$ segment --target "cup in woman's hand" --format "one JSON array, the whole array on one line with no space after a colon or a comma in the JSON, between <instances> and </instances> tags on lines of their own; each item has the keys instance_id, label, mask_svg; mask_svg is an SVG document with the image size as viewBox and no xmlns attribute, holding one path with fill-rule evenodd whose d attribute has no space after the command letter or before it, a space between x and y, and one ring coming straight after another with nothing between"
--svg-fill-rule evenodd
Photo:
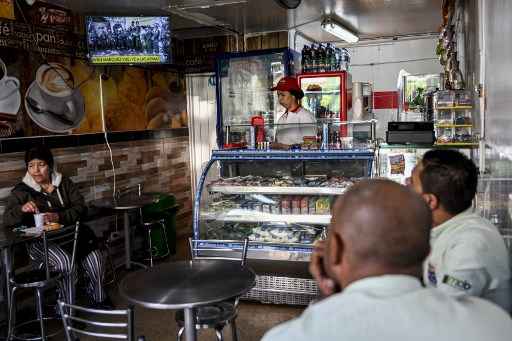
<instances>
[{"instance_id":1,"label":"cup in woman's hand","mask_svg":"<svg viewBox=\"0 0 512 341\"><path fill-rule=\"evenodd\" d=\"M36 213L38 214L34 214L34 218L35 226L38 227L43 227L45 222L44 221L45 214L43 213Z\"/></svg>"}]
</instances>

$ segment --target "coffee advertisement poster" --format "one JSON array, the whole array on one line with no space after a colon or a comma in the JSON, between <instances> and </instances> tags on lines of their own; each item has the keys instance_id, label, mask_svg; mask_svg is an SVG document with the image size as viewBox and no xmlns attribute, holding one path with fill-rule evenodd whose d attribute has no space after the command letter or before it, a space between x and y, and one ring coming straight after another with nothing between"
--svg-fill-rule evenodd
<instances>
[{"instance_id":1,"label":"coffee advertisement poster","mask_svg":"<svg viewBox=\"0 0 512 341\"><path fill-rule=\"evenodd\" d=\"M76 32L83 32L83 20L66 9L39 1L31 6L23 5L26 22L16 12L17 20L0 19L0 138L42 136L60 134L102 133L104 125L107 131L124 131L177 128L188 127L184 75L166 66L154 66L138 67L125 65L113 66L93 66L87 63L85 36ZM14 18L3 15L12 4L11 0L0 0L0 17Z\"/></svg>"},{"instance_id":2,"label":"coffee advertisement poster","mask_svg":"<svg viewBox=\"0 0 512 341\"><path fill-rule=\"evenodd\" d=\"M101 132L104 120L107 131L120 131L187 127L186 99L184 80L181 74L171 71L125 66L105 68L94 67L87 64L86 60L53 55L48 55L45 60L42 55L11 49L0 49L0 137L37 136L55 134L91 133Z\"/></svg>"}]
</instances>

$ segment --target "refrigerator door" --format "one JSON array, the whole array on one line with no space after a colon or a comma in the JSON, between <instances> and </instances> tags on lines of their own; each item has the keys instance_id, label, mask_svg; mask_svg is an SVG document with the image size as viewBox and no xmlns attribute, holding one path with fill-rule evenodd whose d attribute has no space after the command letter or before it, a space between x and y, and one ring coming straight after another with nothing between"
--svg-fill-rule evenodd
<instances>
[{"instance_id":1,"label":"refrigerator door","mask_svg":"<svg viewBox=\"0 0 512 341\"><path fill-rule=\"evenodd\" d=\"M340 72L312 73L298 76L300 86L306 95L302 101L302 106L314 114L319 122L335 123L347 121L348 117L348 113L351 109L352 99L352 86L350 74L344 70ZM340 128L340 136L347 136L347 127L343 124Z\"/></svg>"}]
</instances>

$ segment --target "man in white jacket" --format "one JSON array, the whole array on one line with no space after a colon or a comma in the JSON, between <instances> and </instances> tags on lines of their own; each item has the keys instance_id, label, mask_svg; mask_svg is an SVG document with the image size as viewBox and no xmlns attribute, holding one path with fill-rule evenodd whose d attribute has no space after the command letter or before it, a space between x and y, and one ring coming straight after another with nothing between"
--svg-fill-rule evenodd
<instances>
[{"instance_id":1,"label":"man in white jacket","mask_svg":"<svg viewBox=\"0 0 512 341\"><path fill-rule=\"evenodd\" d=\"M338 198L332 210L333 215L327 240L317 248L312 258L311 270L323 293L330 296L307 308L300 317L273 328L264 336L263 341L304 341L308 340L337 341L388 341L405 340L428 341L451 341L455 340L474 341L508 341L512 332L512 320L504 311L495 305L475 297L453 297L435 288L424 288L421 283L422 264L429 253L429 237L432 220L431 212L421 197L408 188L388 180L370 180L357 183L344 195ZM344 291L335 293L336 286Z\"/></svg>"},{"instance_id":2,"label":"man in white jacket","mask_svg":"<svg viewBox=\"0 0 512 341\"><path fill-rule=\"evenodd\" d=\"M432 150L427 152L415 168L409 181L409 186L422 196L432 212L433 226L431 233L431 252L424 265L424 282L426 286L438 288L451 295L461 296L466 295L477 296L493 302L509 312L511 308L510 269L509 254L503 239L497 228L488 221L471 211L471 205L477 189L478 174L474 163L462 154L454 150Z\"/></svg>"}]
</instances>

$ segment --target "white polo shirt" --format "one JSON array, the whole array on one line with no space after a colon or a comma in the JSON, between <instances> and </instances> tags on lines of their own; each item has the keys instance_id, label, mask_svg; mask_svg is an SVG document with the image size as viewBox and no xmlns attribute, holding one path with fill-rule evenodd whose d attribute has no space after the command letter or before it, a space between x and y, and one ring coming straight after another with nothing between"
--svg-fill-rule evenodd
<instances>
[{"instance_id":1,"label":"white polo shirt","mask_svg":"<svg viewBox=\"0 0 512 341\"><path fill-rule=\"evenodd\" d=\"M474 297L451 297L440 290L423 288L419 280L411 276L397 275L388 275L362 279L351 284L340 293L329 297L307 308L300 317L277 326L265 334L262 341L393 341L404 340L427 341L452 341L456 340L473 341L509 341L512 334L512 320L503 310L484 300Z\"/></svg>"},{"instance_id":2,"label":"white polo shirt","mask_svg":"<svg viewBox=\"0 0 512 341\"><path fill-rule=\"evenodd\" d=\"M509 312L511 311L510 266L510 257L502 236L493 224L468 210L459 214L431 230L431 253L424 264L424 281L427 286L436 287L451 295L468 295L477 296L494 302Z\"/></svg>"},{"instance_id":3,"label":"white polo shirt","mask_svg":"<svg viewBox=\"0 0 512 341\"><path fill-rule=\"evenodd\" d=\"M276 140L277 142L290 145L295 144L302 144L304 136L316 136L317 134L316 120L313 115L313 114L302 107L300 107L298 111L294 112L289 111L284 113L277 121L276 134Z\"/></svg>"}]
</instances>

